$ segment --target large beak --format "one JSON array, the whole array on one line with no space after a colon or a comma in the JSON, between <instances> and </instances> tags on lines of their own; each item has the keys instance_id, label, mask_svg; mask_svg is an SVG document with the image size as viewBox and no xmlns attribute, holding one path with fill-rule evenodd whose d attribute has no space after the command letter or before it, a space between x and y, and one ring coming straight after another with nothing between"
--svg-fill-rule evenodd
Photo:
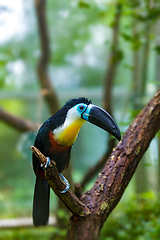
<instances>
[{"instance_id":1,"label":"large beak","mask_svg":"<svg viewBox=\"0 0 160 240\"><path fill-rule=\"evenodd\" d=\"M91 104L89 104L85 111L81 114L81 118L103 129L111 134L116 137L119 141L121 140L121 136L119 128L113 118L103 109L95 105Z\"/></svg>"}]
</instances>

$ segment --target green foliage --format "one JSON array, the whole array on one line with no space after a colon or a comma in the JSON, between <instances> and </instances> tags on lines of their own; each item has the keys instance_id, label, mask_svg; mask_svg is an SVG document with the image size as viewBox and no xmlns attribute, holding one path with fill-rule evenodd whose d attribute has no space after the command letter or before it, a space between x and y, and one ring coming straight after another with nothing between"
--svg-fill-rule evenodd
<instances>
[{"instance_id":1,"label":"green foliage","mask_svg":"<svg viewBox=\"0 0 160 240\"><path fill-rule=\"evenodd\" d=\"M89 8L90 6L87 2L81 1L78 3L78 6L81 8Z\"/></svg>"},{"instance_id":2,"label":"green foliage","mask_svg":"<svg viewBox=\"0 0 160 240\"><path fill-rule=\"evenodd\" d=\"M100 236L100 240L126 240L130 239L141 240L156 240L160 239L160 203L158 199L153 192L148 192L140 195L142 197L133 196L127 199L128 200L123 199L118 205L106 222L103 227ZM66 234L66 226L68 215L65 210L59 210L57 214L59 219L59 220L63 222L63 228L53 227L48 227L35 229L6 230L0 231L0 240L6 239L11 240L17 239L19 240L24 239L29 240L35 238L42 239L46 239L52 236L53 239L63 239Z\"/></svg>"},{"instance_id":3,"label":"green foliage","mask_svg":"<svg viewBox=\"0 0 160 240\"><path fill-rule=\"evenodd\" d=\"M104 225L101 234L101 240L126 240L130 239L141 240L151 240L155 239L156 240L160 239L160 204L159 200L155 198L154 194L150 192L142 194L140 198L136 196L128 201L122 202L118 206L111 215Z\"/></svg>"},{"instance_id":4,"label":"green foliage","mask_svg":"<svg viewBox=\"0 0 160 240\"><path fill-rule=\"evenodd\" d=\"M130 35L127 33L121 33L121 35L125 41L129 42L131 47L131 49L136 50L138 50L142 45L143 41L142 41L140 33L136 33L135 36Z\"/></svg>"},{"instance_id":5,"label":"green foliage","mask_svg":"<svg viewBox=\"0 0 160 240\"><path fill-rule=\"evenodd\" d=\"M37 239L39 240L50 239L51 236L54 235L56 240L59 240L64 238L65 232L57 229L52 226L48 227L33 228L21 229L5 230L1 230L0 233L0 240L30 240Z\"/></svg>"},{"instance_id":6,"label":"green foliage","mask_svg":"<svg viewBox=\"0 0 160 240\"><path fill-rule=\"evenodd\" d=\"M157 54L160 54L160 46L157 46L153 49L155 50Z\"/></svg>"}]
</instances>

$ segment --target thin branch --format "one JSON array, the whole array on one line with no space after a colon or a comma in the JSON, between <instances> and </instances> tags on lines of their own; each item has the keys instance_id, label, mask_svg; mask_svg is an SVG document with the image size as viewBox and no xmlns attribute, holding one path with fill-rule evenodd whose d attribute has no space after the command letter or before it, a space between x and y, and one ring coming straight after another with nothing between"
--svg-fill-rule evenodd
<instances>
[{"instance_id":1,"label":"thin branch","mask_svg":"<svg viewBox=\"0 0 160 240\"><path fill-rule=\"evenodd\" d=\"M89 214L89 210L86 208L84 203L82 202L69 190L65 193L61 194L60 191L64 190L65 186L65 184L60 177L55 163L52 159L49 165L45 170L45 176L47 181L49 185L55 193L63 202L66 206L74 215L83 216L87 214ZM47 163L47 159L36 147L32 146L31 149L33 152L38 158L41 164L45 164Z\"/></svg>"},{"instance_id":2,"label":"thin branch","mask_svg":"<svg viewBox=\"0 0 160 240\"><path fill-rule=\"evenodd\" d=\"M37 130L39 126L36 124L31 123L29 120L23 119L13 115L9 113L1 108L0 109L0 120L4 122L10 126L14 128L19 131L24 132L31 131L35 131Z\"/></svg>"},{"instance_id":3,"label":"thin branch","mask_svg":"<svg viewBox=\"0 0 160 240\"><path fill-rule=\"evenodd\" d=\"M132 93L133 95L131 100L132 100L133 107L135 110L140 109L140 103L139 105L140 99L140 72L141 74L140 67L140 50L138 49L134 49L132 53L133 53L133 65L134 69L132 73L133 79L132 78L133 84L133 89ZM137 18L135 17L133 18L132 27L132 34L134 39L138 38L137 37L137 27L139 26L139 22Z\"/></svg>"},{"instance_id":4,"label":"thin branch","mask_svg":"<svg viewBox=\"0 0 160 240\"><path fill-rule=\"evenodd\" d=\"M142 103L145 102L143 101L146 94L147 79L149 70L148 71L149 62L149 58L150 50L151 40L150 36L153 30L153 23L152 21L148 19L145 24L144 33L145 40L143 48L143 52L142 57L143 55L142 64L142 76L140 90L142 99L141 100ZM150 11L152 9L154 2L155 1L149 0L148 5L148 11Z\"/></svg>"},{"instance_id":5,"label":"thin branch","mask_svg":"<svg viewBox=\"0 0 160 240\"><path fill-rule=\"evenodd\" d=\"M143 55L142 64L141 76L140 93L142 105L144 104L144 99L146 95L147 78L148 76L149 68L148 70L149 63L149 59L150 49L151 41L150 36L152 28L152 22L148 21L146 22L144 37L146 38L145 41L143 48L143 52L142 57Z\"/></svg>"},{"instance_id":6,"label":"thin branch","mask_svg":"<svg viewBox=\"0 0 160 240\"><path fill-rule=\"evenodd\" d=\"M114 79L117 68L118 60L118 38L119 32L120 20L122 13L122 6L119 2L116 7L116 10L114 24L112 40L111 50L109 58L108 67L108 69L105 78L104 90L103 103L104 109L110 113L111 114L112 114L111 109L111 91L113 84Z\"/></svg>"},{"instance_id":7,"label":"thin branch","mask_svg":"<svg viewBox=\"0 0 160 240\"><path fill-rule=\"evenodd\" d=\"M33 223L33 219L31 218L18 218L14 219L1 219L0 222L0 229L17 229L29 227L34 227ZM51 225L52 226L56 224L56 219L55 217L51 217L50 216L48 225Z\"/></svg>"},{"instance_id":8,"label":"thin branch","mask_svg":"<svg viewBox=\"0 0 160 240\"><path fill-rule=\"evenodd\" d=\"M31 146L31 149L32 151L36 156L39 160L42 165L46 165L47 163L47 159L35 146Z\"/></svg>"},{"instance_id":9,"label":"thin branch","mask_svg":"<svg viewBox=\"0 0 160 240\"><path fill-rule=\"evenodd\" d=\"M59 105L58 100L55 89L54 89L52 84L49 78L48 73L48 66L50 58L50 47L47 25L46 21L46 17L45 12L46 14L45 7L46 1L44 0L35 0L35 5L37 17L39 32L40 35L41 49L42 50L40 59L37 67L37 71L41 88L42 89L41 92L45 99L47 103L51 113L53 114L59 110Z\"/></svg>"}]
</instances>

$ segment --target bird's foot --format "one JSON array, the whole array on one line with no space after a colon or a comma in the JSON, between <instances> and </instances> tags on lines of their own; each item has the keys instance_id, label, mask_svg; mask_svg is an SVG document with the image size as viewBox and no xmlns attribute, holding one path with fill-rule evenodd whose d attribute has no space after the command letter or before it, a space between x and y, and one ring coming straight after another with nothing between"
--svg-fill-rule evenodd
<instances>
[{"instance_id":1,"label":"bird's foot","mask_svg":"<svg viewBox=\"0 0 160 240\"><path fill-rule=\"evenodd\" d=\"M61 193L65 193L69 190L70 186L69 182L68 181L60 172L59 174L61 178L66 184L66 186L64 190L62 191L59 192Z\"/></svg>"},{"instance_id":2,"label":"bird's foot","mask_svg":"<svg viewBox=\"0 0 160 240\"><path fill-rule=\"evenodd\" d=\"M45 164L46 163L42 164L41 163L41 167L46 168L50 165L50 158L49 157L45 157L47 158L47 163Z\"/></svg>"}]
</instances>

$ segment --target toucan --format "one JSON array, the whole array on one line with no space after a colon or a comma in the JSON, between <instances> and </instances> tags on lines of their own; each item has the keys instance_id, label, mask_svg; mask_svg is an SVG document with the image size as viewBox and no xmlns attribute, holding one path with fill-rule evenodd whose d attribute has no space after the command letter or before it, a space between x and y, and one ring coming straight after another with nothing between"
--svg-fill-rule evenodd
<instances>
[{"instance_id":1,"label":"toucan","mask_svg":"<svg viewBox=\"0 0 160 240\"><path fill-rule=\"evenodd\" d=\"M106 111L99 107L95 105L93 105L91 101L86 98L82 97L83 98L74 99L70 100L57 112L47 120L43 124L40 128L36 137L34 145L36 147L46 156L48 160L48 164L50 159L54 160L57 166L58 171L63 179L66 183L66 189L60 193L63 194L69 189L69 184L68 182L61 173L69 164L71 150L72 146L76 139L80 129L85 122L87 121L103 129L111 134L119 140L121 139L120 131L116 123L110 115ZM33 153L33 167L36 177L35 188L34 192L33 205L33 222L35 226L43 226L47 224L49 216L49 209L50 187L45 179L44 168L40 163L36 156Z\"/></svg>"}]
</instances>

